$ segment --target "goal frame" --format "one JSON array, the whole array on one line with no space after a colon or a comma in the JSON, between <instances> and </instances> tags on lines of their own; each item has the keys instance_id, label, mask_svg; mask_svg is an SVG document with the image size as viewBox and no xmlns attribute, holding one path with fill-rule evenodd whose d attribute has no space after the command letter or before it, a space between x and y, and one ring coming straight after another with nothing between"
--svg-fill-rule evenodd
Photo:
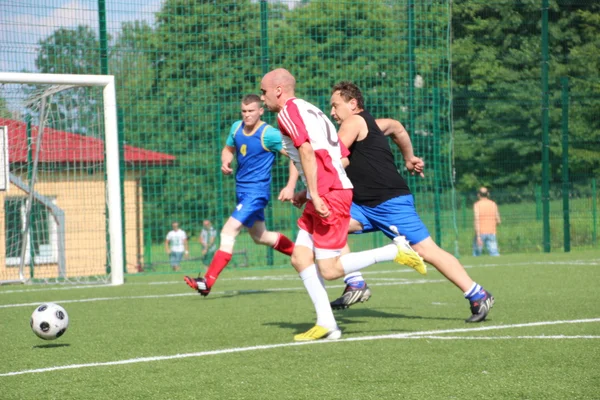
<instances>
[{"instance_id":1,"label":"goal frame","mask_svg":"<svg viewBox=\"0 0 600 400\"><path fill-rule=\"evenodd\" d=\"M118 133L115 80L113 75L84 75L0 72L0 83L9 84L37 84L89 86L103 87L103 103L105 136L104 140L105 148L106 183L108 219L111 271L110 281L112 285L120 285L124 283L123 237L122 232L123 225L121 209L121 200L122 196L120 182Z\"/></svg>"}]
</instances>

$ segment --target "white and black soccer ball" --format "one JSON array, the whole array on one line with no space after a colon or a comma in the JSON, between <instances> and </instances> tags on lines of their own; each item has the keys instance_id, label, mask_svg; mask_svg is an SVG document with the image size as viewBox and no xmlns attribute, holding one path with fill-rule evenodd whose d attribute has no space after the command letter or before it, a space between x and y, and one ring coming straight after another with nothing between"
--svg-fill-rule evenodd
<instances>
[{"instance_id":1,"label":"white and black soccer ball","mask_svg":"<svg viewBox=\"0 0 600 400\"><path fill-rule=\"evenodd\" d=\"M69 322L69 318L65 309L59 305L54 303L45 303L37 307L34 311L31 317L30 324L33 331L37 336L45 340L53 340L61 336L66 332Z\"/></svg>"}]
</instances>

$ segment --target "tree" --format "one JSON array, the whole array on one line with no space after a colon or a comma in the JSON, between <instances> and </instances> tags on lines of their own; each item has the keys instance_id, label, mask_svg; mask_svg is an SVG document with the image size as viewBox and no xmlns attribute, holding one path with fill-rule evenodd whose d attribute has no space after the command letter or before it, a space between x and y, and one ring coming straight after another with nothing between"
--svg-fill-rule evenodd
<instances>
[{"instance_id":1,"label":"tree","mask_svg":"<svg viewBox=\"0 0 600 400\"><path fill-rule=\"evenodd\" d=\"M453 16L453 64L454 108L453 113L456 141L456 164L458 187L463 190L473 190L482 183L498 188L530 188L541 181L541 67L541 12L537 3L493 4L461 0L454 3ZM596 98L595 106L591 105L578 116L572 113L572 134L574 139L591 136L591 142L598 143L598 119L591 116L598 107L597 95L592 93L599 80L599 54L594 50L598 45L598 4L593 2L564 4L553 2L550 11L550 93L552 100L551 117L551 169L554 180L560 180L560 77L566 75L574 77L574 93L578 91L585 99ZM598 167L598 147L589 153L590 148L584 140L580 149L575 144L571 152L574 162L571 166L577 173ZM524 190L512 191L517 198Z\"/></svg>"},{"instance_id":2,"label":"tree","mask_svg":"<svg viewBox=\"0 0 600 400\"><path fill-rule=\"evenodd\" d=\"M0 118L11 118L14 116L13 115L8 108L6 100L4 98L0 97Z\"/></svg>"},{"instance_id":3,"label":"tree","mask_svg":"<svg viewBox=\"0 0 600 400\"><path fill-rule=\"evenodd\" d=\"M35 60L35 65L41 73L65 74L100 74L100 46L95 33L89 26L81 25L73 29L59 28L46 38L40 41L38 54ZM78 87L54 94L48 104L49 126L58 129L94 136L100 136L100 122L101 94L98 89L86 87ZM37 86L28 88L27 93L29 97L38 97L44 88ZM39 110L35 107L28 107L27 113L33 117L36 124L39 117Z\"/></svg>"}]
</instances>

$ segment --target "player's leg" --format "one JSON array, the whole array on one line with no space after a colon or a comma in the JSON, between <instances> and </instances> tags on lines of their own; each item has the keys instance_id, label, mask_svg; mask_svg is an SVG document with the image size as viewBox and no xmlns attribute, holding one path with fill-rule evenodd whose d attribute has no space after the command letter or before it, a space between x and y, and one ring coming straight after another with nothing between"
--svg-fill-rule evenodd
<instances>
[{"instance_id":1,"label":"player's leg","mask_svg":"<svg viewBox=\"0 0 600 400\"><path fill-rule=\"evenodd\" d=\"M485 242L487 250L490 256L499 256L499 254L496 236L495 234L490 234L486 235L486 240Z\"/></svg>"},{"instance_id":2,"label":"player's leg","mask_svg":"<svg viewBox=\"0 0 600 400\"><path fill-rule=\"evenodd\" d=\"M346 285L341 296L331 302L332 309L345 309L359 302L366 302L371 296L371 291L360 271L347 273L344 277L344 281ZM354 233L358 234L370 232L371 227L368 220L362 214L359 208L353 203L351 207L351 218L349 224L348 233ZM350 249L347 245L342 252L342 255L350 253Z\"/></svg>"},{"instance_id":3,"label":"player's leg","mask_svg":"<svg viewBox=\"0 0 600 400\"><path fill-rule=\"evenodd\" d=\"M483 243L479 240L478 239L476 235L475 234L473 241L473 256L477 257L482 255Z\"/></svg>"},{"instance_id":4,"label":"player's leg","mask_svg":"<svg viewBox=\"0 0 600 400\"><path fill-rule=\"evenodd\" d=\"M331 302L331 307L335 310L343 310L359 302L363 303L371 298L371 290L359 270L345 275L344 278L344 282L346 286L341 296ZM355 215L354 204L352 204L350 214L351 216L348 228L348 233L359 233L368 232L368 226L363 225L361 221L368 225L368 221L362 221L359 215ZM347 245L342 251L342 255L345 254L350 253L350 249Z\"/></svg>"},{"instance_id":5,"label":"player's leg","mask_svg":"<svg viewBox=\"0 0 600 400\"><path fill-rule=\"evenodd\" d=\"M413 195L406 195L391 199L374 208L368 208L364 210L372 224L387 236L396 240L395 235L401 234L412 244L412 248L427 262L432 265L449 280L464 292L466 298L470 301L472 314L467 322L478 322L484 320L493 304L493 297L479 285L471 279L464 268L454 256L440 248L431 238L427 229L416 212Z\"/></svg>"},{"instance_id":6,"label":"player's leg","mask_svg":"<svg viewBox=\"0 0 600 400\"><path fill-rule=\"evenodd\" d=\"M318 251L322 250L325 254L328 249L340 249L340 253L347 243L347 230L343 231L339 228L350 224L351 191L334 191L321 198L327 205L331 214L325 221L319 220L315 224L313 236L320 272L325 280L334 280L376 263L395 260L401 252L397 244L393 244L370 250L345 254L339 257L328 256L318 257Z\"/></svg>"},{"instance_id":7,"label":"player's leg","mask_svg":"<svg viewBox=\"0 0 600 400\"><path fill-rule=\"evenodd\" d=\"M171 252L169 255L170 260L170 264L173 271L179 271L180 267L180 264L183 258L183 252Z\"/></svg>"},{"instance_id":8,"label":"player's leg","mask_svg":"<svg viewBox=\"0 0 600 400\"><path fill-rule=\"evenodd\" d=\"M372 295L369 287L360 272L358 271L344 275L344 281L346 285L342 294L342 295L330 303L332 309L345 309L357 303L362 303L368 301ZM342 255L350 253L350 249L347 244L342 251Z\"/></svg>"},{"instance_id":9,"label":"player's leg","mask_svg":"<svg viewBox=\"0 0 600 400\"><path fill-rule=\"evenodd\" d=\"M222 270L227 266L231 259L236 238L239 234L244 226L251 228L256 218L255 214L258 209L257 207L255 194L241 193L237 193L237 204L231 216L222 229L220 235L220 248L216 251L204 277L193 278L189 277L184 277L185 282L192 288L198 290L201 295L207 296Z\"/></svg>"},{"instance_id":10,"label":"player's leg","mask_svg":"<svg viewBox=\"0 0 600 400\"><path fill-rule=\"evenodd\" d=\"M197 290L201 295L206 296L209 294L212 287L218 278L223 269L227 266L231 259L236 238L242 230L243 226L242 222L231 216L227 221L221 231L220 236L220 247L215 253L209 265L204 277L192 278L188 276L184 277L185 282L193 289Z\"/></svg>"},{"instance_id":11,"label":"player's leg","mask_svg":"<svg viewBox=\"0 0 600 400\"><path fill-rule=\"evenodd\" d=\"M430 237L412 246L426 261L432 265L449 280L464 292L464 296L470 302L472 315L465 321L470 322L479 322L484 320L492 307L494 303L494 297L481 286L472 280L460 262L451 254L442 249L441 249Z\"/></svg>"},{"instance_id":12,"label":"player's leg","mask_svg":"<svg viewBox=\"0 0 600 400\"><path fill-rule=\"evenodd\" d=\"M415 209L413 195L403 196L390 200L391 206L397 209L394 215L397 221L395 227L412 243L412 247L417 251L424 260L433 266L464 293L465 298L470 302L472 314L466 322L479 322L485 319L494 302L493 296L470 278L465 269L455 256L442 249L433 241Z\"/></svg>"},{"instance_id":13,"label":"player's leg","mask_svg":"<svg viewBox=\"0 0 600 400\"><path fill-rule=\"evenodd\" d=\"M312 235L306 230L312 230L314 216L306 214L306 209L299 221L300 230L297 237L291 260L292 264L298 273L313 303L317 317L317 321L315 326L306 332L294 336L295 341L306 341L322 339L337 339L341 337L341 332L337 326L323 281L315 264L314 255L314 246Z\"/></svg>"},{"instance_id":14,"label":"player's leg","mask_svg":"<svg viewBox=\"0 0 600 400\"><path fill-rule=\"evenodd\" d=\"M263 219L257 219L249 230L250 235L255 243L258 244L268 246L286 255L291 256L294 248L294 243L287 237L280 232L268 231L265 224L263 215ZM260 212L264 215L264 210Z\"/></svg>"}]
</instances>

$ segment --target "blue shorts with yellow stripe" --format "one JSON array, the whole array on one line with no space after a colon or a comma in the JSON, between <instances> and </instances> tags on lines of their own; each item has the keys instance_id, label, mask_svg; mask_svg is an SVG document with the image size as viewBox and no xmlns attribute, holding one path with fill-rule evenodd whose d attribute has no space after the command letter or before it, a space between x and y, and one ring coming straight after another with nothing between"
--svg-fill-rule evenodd
<instances>
[{"instance_id":1,"label":"blue shorts with yellow stripe","mask_svg":"<svg viewBox=\"0 0 600 400\"><path fill-rule=\"evenodd\" d=\"M358 234L379 231L383 232L386 236L392 239L396 237L396 233L391 229L394 225L400 234L406 237L410 244L414 244L418 243L430 236L430 234L418 215L415 208L413 195L403 195L388 200L374 207L370 207L353 203L351 207L351 218L361 223L364 229L353 233Z\"/></svg>"}]
</instances>

